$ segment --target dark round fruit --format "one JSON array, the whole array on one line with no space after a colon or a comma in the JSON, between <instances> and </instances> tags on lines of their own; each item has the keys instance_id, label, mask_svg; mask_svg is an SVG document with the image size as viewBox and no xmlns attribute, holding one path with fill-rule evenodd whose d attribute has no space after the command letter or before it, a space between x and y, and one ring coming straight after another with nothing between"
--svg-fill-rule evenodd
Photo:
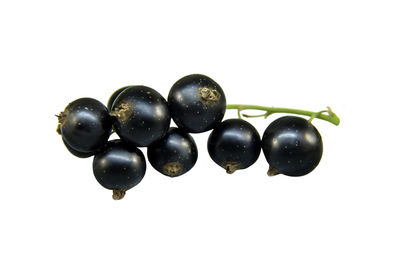
<instances>
[{"instance_id":1,"label":"dark round fruit","mask_svg":"<svg viewBox=\"0 0 400 267\"><path fill-rule=\"evenodd\" d=\"M198 155L197 147L195 142L191 135L176 127L171 127L163 138L149 146L147 151L148 159L151 164L156 170L165 175L172 177L179 176L187 172L195 165Z\"/></svg>"},{"instance_id":2,"label":"dark round fruit","mask_svg":"<svg viewBox=\"0 0 400 267\"><path fill-rule=\"evenodd\" d=\"M93 172L98 182L104 187L114 191L113 199L120 199L124 196L126 191L140 183L145 174L146 168L146 162L143 153L138 148L127 145L120 140L114 140L108 142L104 149L99 153L95 155L93 162Z\"/></svg>"},{"instance_id":3,"label":"dark round fruit","mask_svg":"<svg viewBox=\"0 0 400 267\"><path fill-rule=\"evenodd\" d=\"M211 133L208 139L208 151L213 161L225 169L227 173L232 173L236 170L240 169L244 169L252 165L258 159L261 149L260 135L254 127L247 121L240 119L228 119L219 124Z\"/></svg>"},{"instance_id":4,"label":"dark round fruit","mask_svg":"<svg viewBox=\"0 0 400 267\"><path fill-rule=\"evenodd\" d=\"M67 144L63 138L62 139L64 144L68 151L75 156L81 158L87 158L93 156L95 152L83 152L73 149L69 144L68 146L68 142Z\"/></svg>"},{"instance_id":5,"label":"dark round fruit","mask_svg":"<svg viewBox=\"0 0 400 267\"><path fill-rule=\"evenodd\" d=\"M265 130L262 140L262 148L267 161L270 165L269 175L273 175L281 173L290 176L301 176L310 173L319 163L322 156L323 149L323 145L321 136L317 129L307 120L296 116L284 116L272 122Z\"/></svg>"},{"instance_id":6,"label":"dark round fruit","mask_svg":"<svg viewBox=\"0 0 400 267\"><path fill-rule=\"evenodd\" d=\"M168 104L171 112L171 116L178 127L188 132L197 133L204 132L212 129L218 125L222 120L224 116L226 108L226 101L224 93L221 87L213 80L205 75L197 74L193 74L184 77L177 81L172 87L168 96Z\"/></svg>"},{"instance_id":7,"label":"dark round fruit","mask_svg":"<svg viewBox=\"0 0 400 267\"><path fill-rule=\"evenodd\" d=\"M142 147L147 146L164 136L168 130L170 123L170 114L166 100L154 89L144 86L131 86L120 93L114 102L112 110L110 114L115 118L114 125L117 133L123 141L129 144Z\"/></svg>"},{"instance_id":8,"label":"dark round fruit","mask_svg":"<svg viewBox=\"0 0 400 267\"><path fill-rule=\"evenodd\" d=\"M95 99L91 98L81 98L72 102L66 107L64 111L59 114L59 123L57 131L61 134L65 142L73 149L82 152L94 152L101 148L107 142L112 125L112 121L107 109L102 103Z\"/></svg>"},{"instance_id":9,"label":"dark round fruit","mask_svg":"<svg viewBox=\"0 0 400 267\"><path fill-rule=\"evenodd\" d=\"M112 94L107 103L107 108L110 112L112 110L112 106L115 100L121 92L130 87L131 86L126 86L124 87L123 87L117 90Z\"/></svg>"}]
</instances>

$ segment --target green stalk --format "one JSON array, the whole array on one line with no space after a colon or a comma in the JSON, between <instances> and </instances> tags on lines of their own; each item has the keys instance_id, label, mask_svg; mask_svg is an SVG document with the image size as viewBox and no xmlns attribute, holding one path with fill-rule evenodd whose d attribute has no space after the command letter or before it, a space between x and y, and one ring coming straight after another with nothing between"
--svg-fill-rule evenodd
<instances>
[{"instance_id":1,"label":"green stalk","mask_svg":"<svg viewBox=\"0 0 400 267\"><path fill-rule=\"evenodd\" d=\"M310 117L310 121L315 118L327 121L335 125L339 125L340 121L339 117L328 107L328 110L317 112L308 111L304 110L287 108L271 107L262 106L254 105L232 104L226 105L226 109L237 109L240 118L240 112L244 110L259 110L267 112L262 115L258 115L254 116L248 115L243 114L243 116L248 117L258 117L262 116L266 117L272 114L277 113L284 113L302 115ZM326 115L321 113L325 113L329 113Z\"/></svg>"}]
</instances>

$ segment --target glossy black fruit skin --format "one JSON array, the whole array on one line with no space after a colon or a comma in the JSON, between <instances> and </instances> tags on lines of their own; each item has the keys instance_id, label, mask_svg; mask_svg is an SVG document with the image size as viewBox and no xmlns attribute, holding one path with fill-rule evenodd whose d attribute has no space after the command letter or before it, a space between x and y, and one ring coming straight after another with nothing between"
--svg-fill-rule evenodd
<instances>
[{"instance_id":1,"label":"glossy black fruit skin","mask_svg":"<svg viewBox=\"0 0 400 267\"><path fill-rule=\"evenodd\" d=\"M261 143L260 136L256 129L247 121L240 119L229 119L220 123L210 134L207 145L209 154L213 161L225 169L228 173L232 173L236 170L240 169L244 169L256 162L260 154L261 148Z\"/></svg>"},{"instance_id":2,"label":"glossy black fruit skin","mask_svg":"<svg viewBox=\"0 0 400 267\"><path fill-rule=\"evenodd\" d=\"M66 143L64 139L62 138L64 144L68 151L73 155L79 158L88 158L94 155L95 152L82 152L74 149Z\"/></svg>"},{"instance_id":3,"label":"glossy black fruit skin","mask_svg":"<svg viewBox=\"0 0 400 267\"><path fill-rule=\"evenodd\" d=\"M162 138L168 131L170 123L170 114L166 100L154 89L144 86L131 86L120 93L114 102L112 110L110 114L114 117L114 126L119 137L125 142L131 145L142 147L148 146L155 141Z\"/></svg>"},{"instance_id":4,"label":"glossy black fruit skin","mask_svg":"<svg viewBox=\"0 0 400 267\"><path fill-rule=\"evenodd\" d=\"M107 108L102 103L95 99L91 98L80 98L70 103L59 116L59 132L62 136L64 141L73 149L82 152L94 152L102 148L107 142L112 125L112 120L108 113Z\"/></svg>"},{"instance_id":5,"label":"glossy black fruit skin","mask_svg":"<svg viewBox=\"0 0 400 267\"><path fill-rule=\"evenodd\" d=\"M182 78L175 83L170 90L168 97L168 103L172 117L177 126L185 131L193 133L201 133L212 129L218 125L222 120L224 116L226 108L226 100L225 95L221 87L213 80L205 75L197 74L192 74Z\"/></svg>"},{"instance_id":6,"label":"glossy black fruit skin","mask_svg":"<svg viewBox=\"0 0 400 267\"><path fill-rule=\"evenodd\" d=\"M266 129L263 135L262 142L262 149L267 161L272 169L272 173L281 173L290 176L302 176L311 172L319 164L323 151L323 145L321 136L317 129L307 120L296 116L284 116L272 122Z\"/></svg>"},{"instance_id":7,"label":"glossy black fruit skin","mask_svg":"<svg viewBox=\"0 0 400 267\"><path fill-rule=\"evenodd\" d=\"M171 127L163 138L154 143L148 147L147 152L148 159L151 164L156 170L165 175L172 177L177 177L189 171L196 163L198 156L198 150L195 142L191 135L180 129L175 127Z\"/></svg>"},{"instance_id":8,"label":"glossy black fruit skin","mask_svg":"<svg viewBox=\"0 0 400 267\"><path fill-rule=\"evenodd\" d=\"M115 91L110 97L107 103L107 108L110 112L112 110L112 106L115 100L121 92L130 87L131 86L126 86L124 87L123 87Z\"/></svg>"},{"instance_id":9,"label":"glossy black fruit skin","mask_svg":"<svg viewBox=\"0 0 400 267\"><path fill-rule=\"evenodd\" d=\"M93 162L93 169L94 175L99 183L105 188L113 190L121 190L125 191L130 189L140 183L146 172L146 162L143 153L138 148L127 145L120 140L113 140L108 142L104 149L99 153L95 155Z\"/></svg>"}]
</instances>

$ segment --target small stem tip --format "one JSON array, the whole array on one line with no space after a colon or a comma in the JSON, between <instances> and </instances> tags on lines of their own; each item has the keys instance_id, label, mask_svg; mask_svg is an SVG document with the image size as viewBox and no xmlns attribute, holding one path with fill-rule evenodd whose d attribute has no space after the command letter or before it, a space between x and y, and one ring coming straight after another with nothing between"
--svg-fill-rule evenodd
<instances>
[{"instance_id":1,"label":"small stem tip","mask_svg":"<svg viewBox=\"0 0 400 267\"><path fill-rule=\"evenodd\" d=\"M268 176L274 176L280 174L280 172L276 169L270 166L267 173Z\"/></svg>"},{"instance_id":2,"label":"small stem tip","mask_svg":"<svg viewBox=\"0 0 400 267\"><path fill-rule=\"evenodd\" d=\"M226 171L226 173L231 174L233 174L236 170L240 169L240 163L236 162L224 162L222 165L222 166Z\"/></svg>"},{"instance_id":3,"label":"small stem tip","mask_svg":"<svg viewBox=\"0 0 400 267\"><path fill-rule=\"evenodd\" d=\"M206 87L203 87L198 90L198 93L202 102L205 104L212 104L216 102L220 99L221 95L217 90L210 88Z\"/></svg>"},{"instance_id":4,"label":"small stem tip","mask_svg":"<svg viewBox=\"0 0 400 267\"><path fill-rule=\"evenodd\" d=\"M56 131L60 136L61 134L61 124L58 124L57 127Z\"/></svg>"},{"instance_id":5,"label":"small stem tip","mask_svg":"<svg viewBox=\"0 0 400 267\"><path fill-rule=\"evenodd\" d=\"M115 200L119 200L123 199L126 193L126 190L118 189L114 189L113 192L112 198Z\"/></svg>"},{"instance_id":6,"label":"small stem tip","mask_svg":"<svg viewBox=\"0 0 400 267\"><path fill-rule=\"evenodd\" d=\"M59 115L55 115L58 119L58 123L57 127L56 132L61 135L61 128L66 120L67 115L69 114L68 111L62 111L64 112L60 112Z\"/></svg>"}]
</instances>

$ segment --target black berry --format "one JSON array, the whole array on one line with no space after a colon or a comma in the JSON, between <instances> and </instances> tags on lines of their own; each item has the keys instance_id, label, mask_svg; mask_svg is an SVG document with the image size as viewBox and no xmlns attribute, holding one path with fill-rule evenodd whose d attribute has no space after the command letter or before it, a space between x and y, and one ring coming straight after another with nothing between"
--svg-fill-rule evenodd
<instances>
[{"instance_id":1,"label":"black berry","mask_svg":"<svg viewBox=\"0 0 400 267\"><path fill-rule=\"evenodd\" d=\"M323 149L323 145L321 136L317 129L307 120L296 116L284 116L272 122L266 129L263 135L262 142L262 148L267 161L270 165L269 175L274 175L279 173L291 176L301 176L310 173L319 163L322 156Z\"/></svg>"},{"instance_id":2,"label":"black berry","mask_svg":"<svg viewBox=\"0 0 400 267\"><path fill-rule=\"evenodd\" d=\"M148 159L151 164L156 170L165 175L172 177L179 176L189 171L196 163L198 155L197 147L193 138L187 133L180 129L175 127L171 127L163 138L149 146L147 151Z\"/></svg>"},{"instance_id":3,"label":"black berry","mask_svg":"<svg viewBox=\"0 0 400 267\"><path fill-rule=\"evenodd\" d=\"M124 196L126 191L140 183L146 172L146 162L143 153L138 148L127 145L120 140L115 140L108 142L104 149L99 153L95 155L93 162L93 172L98 182L104 187L114 191L113 198L116 199L120 199Z\"/></svg>"},{"instance_id":4,"label":"black berry","mask_svg":"<svg viewBox=\"0 0 400 267\"><path fill-rule=\"evenodd\" d=\"M155 141L163 137L169 129L170 121L170 114L166 100L154 89L144 86L131 86L120 93L114 102L112 110L110 113L114 118L114 126L119 137L125 142L131 145L143 147L149 145Z\"/></svg>"},{"instance_id":5,"label":"black berry","mask_svg":"<svg viewBox=\"0 0 400 267\"><path fill-rule=\"evenodd\" d=\"M95 99L89 98L81 98L72 102L66 107L64 111L58 115L59 123L57 131L62 135L64 141L73 149L82 152L94 152L101 148L107 142L112 125L112 121L107 109L102 103Z\"/></svg>"},{"instance_id":6,"label":"black berry","mask_svg":"<svg viewBox=\"0 0 400 267\"><path fill-rule=\"evenodd\" d=\"M172 118L178 127L188 132L197 133L204 132L212 129L220 123L224 116L226 108L226 101L224 93L221 87L213 80L205 75L198 74L194 74L183 77L172 86L168 96L168 103Z\"/></svg>"},{"instance_id":7,"label":"black berry","mask_svg":"<svg viewBox=\"0 0 400 267\"><path fill-rule=\"evenodd\" d=\"M211 133L208 139L208 151L213 161L225 169L227 173L232 173L236 170L240 169L244 169L250 166L258 159L261 149L260 136L256 129L247 121L240 119L228 119L219 124Z\"/></svg>"}]
</instances>

